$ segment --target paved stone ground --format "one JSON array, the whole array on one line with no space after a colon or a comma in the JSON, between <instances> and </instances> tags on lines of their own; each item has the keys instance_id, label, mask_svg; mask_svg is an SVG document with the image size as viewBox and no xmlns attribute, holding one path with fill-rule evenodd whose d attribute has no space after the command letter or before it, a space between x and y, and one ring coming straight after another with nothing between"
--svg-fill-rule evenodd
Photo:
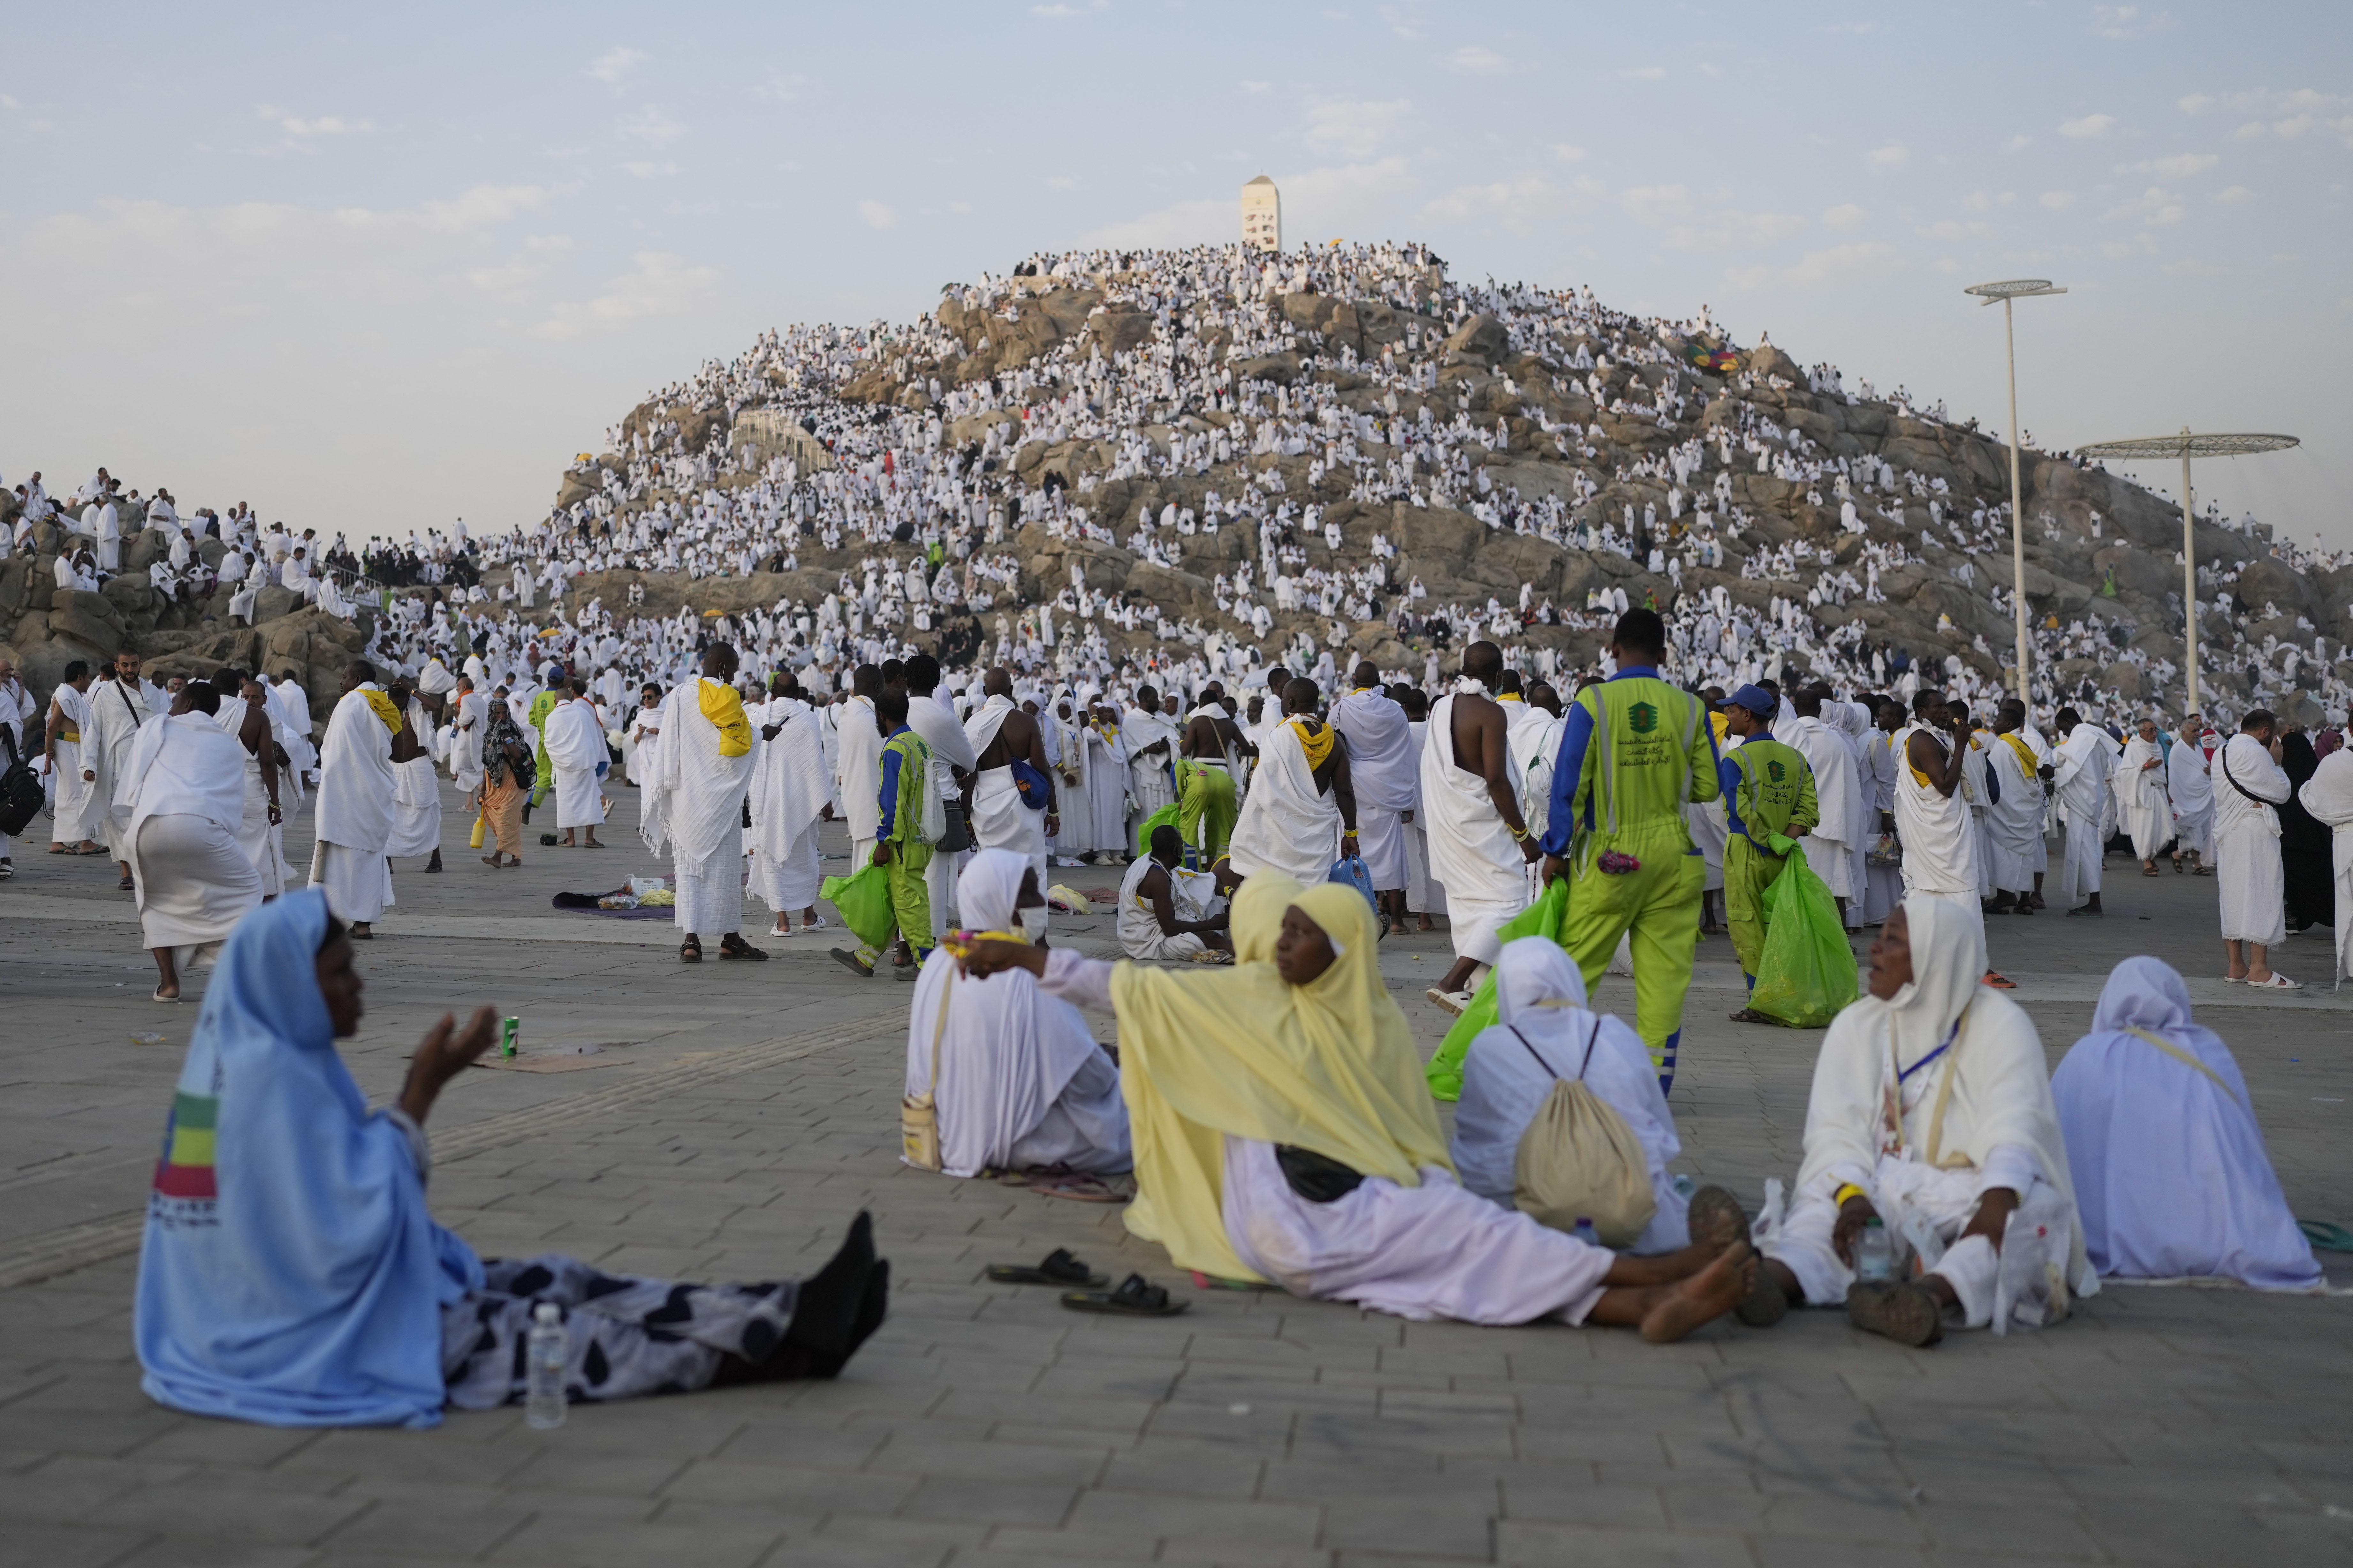
<instances>
[{"instance_id":1,"label":"paved stone ground","mask_svg":"<svg viewBox=\"0 0 2353 1568\"><path fill-rule=\"evenodd\" d=\"M491 873L466 852L453 811L446 876L398 875L400 907L363 957L371 1014L347 1055L370 1094L389 1094L409 1046L439 1011L490 1002L523 1018L525 1049L607 1046L577 1073L470 1072L436 1110L436 1212L487 1254L566 1250L609 1268L684 1278L795 1274L825 1256L851 1214L871 1207L896 1282L891 1321L840 1381L576 1409L558 1432L533 1433L514 1411L454 1417L434 1433L280 1431L180 1417L142 1396L129 1340L136 1216L194 1007L156 1007L127 905L99 862L21 854L0 912L0 1564L431 1564L1227 1563L1276 1568L1464 1563L1885 1564L2346 1562L2353 1540L2353 1300L2113 1288L2053 1331L2004 1342L1970 1334L1916 1353L1853 1334L1837 1313L1799 1313L1767 1334L1725 1323L1662 1350L1616 1331L1420 1325L1272 1294L1195 1291L1109 1210L907 1171L894 1157L904 990L852 977L796 937L768 964L677 964L669 927L554 913L546 897L649 868L623 805L605 854L533 850L522 871ZM2192 975L2202 1017L2233 1044L2296 1212L2353 1221L2347 997L2256 998L2221 983L2210 880L2139 879L2113 859L2105 919L1996 921L1993 946L2056 1058L2084 1026L2107 966L2130 952L2155 952ZM1674 1101L1691 1172L1756 1198L1765 1176L1794 1172L1815 1036L1728 1025L1738 983L1721 940L1704 946ZM1143 1270L1193 1301L1180 1319L1123 1323L1064 1313L1050 1293L986 1285L984 1262L1031 1259L1060 1244L1113 1271ZM1443 933L1386 943L1383 965L1429 1044L1440 1033L1419 992L1446 960ZM2295 938L2278 962L2292 975L2325 975L2325 943ZM1060 923L1058 938L1101 949L1103 919Z\"/></svg>"}]
</instances>

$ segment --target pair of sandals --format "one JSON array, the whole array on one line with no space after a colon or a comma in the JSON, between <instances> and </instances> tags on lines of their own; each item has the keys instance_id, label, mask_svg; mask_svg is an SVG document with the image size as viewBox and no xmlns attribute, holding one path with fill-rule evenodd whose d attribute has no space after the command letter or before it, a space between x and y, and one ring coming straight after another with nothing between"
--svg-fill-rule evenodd
<instances>
[{"instance_id":1,"label":"pair of sandals","mask_svg":"<svg viewBox=\"0 0 2353 1568\"><path fill-rule=\"evenodd\" d=\"M986 1274L989 1280L998 1283L1065 1287L1060 1299L1064 1309L1104 1315L1136 1317L1168 1317L1186 1311L1190 1302L1172 1300L1166 1289L1151 1284L1139 1274L1131 1273L1117 1287L1107 1289L1109 1276L1097 1273L1066 1249L1057 1248L1036 1266L988 1265Z\"/></svg>"},{"instance_id":2,"label":"pair of sandals","mask_svg":"<svg viewBox=\"0 0 2353 1568\"><path fill-rule=\"evenodd\" d=\"M723 961L765 961L770 956L767 952L748 943L738 932L729 932L721 937L719 957ZM680 957L683 963L700 963L703 961L703 952L698 936L691 935L681 943Z\"/></svg>"}]
</instances>

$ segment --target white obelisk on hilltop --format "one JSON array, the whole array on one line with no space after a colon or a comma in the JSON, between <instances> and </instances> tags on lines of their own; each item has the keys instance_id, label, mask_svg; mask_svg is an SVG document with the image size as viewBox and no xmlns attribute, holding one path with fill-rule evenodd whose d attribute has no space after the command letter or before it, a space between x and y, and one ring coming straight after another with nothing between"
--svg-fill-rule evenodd
<instances>
[{"instance_id":1,"label":"white obelisk on hilltop","mask_svg":"<svg viewBox=\"0 0 2353 1568\"><path fill-rule=\"evenodd\" d=\"M1262 174L1248 182L1242 189L1240 202L1243 246L1268 251L1281 251L1280 196L1276 187L1269 177Z\"/></svg>"}]
</instances>

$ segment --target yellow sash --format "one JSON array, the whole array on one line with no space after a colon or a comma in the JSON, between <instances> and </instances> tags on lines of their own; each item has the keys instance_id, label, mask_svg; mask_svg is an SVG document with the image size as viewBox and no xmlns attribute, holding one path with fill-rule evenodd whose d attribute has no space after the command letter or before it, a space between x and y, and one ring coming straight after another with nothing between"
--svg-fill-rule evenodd
<instances>
[{"instance_id":1,"label":"yellow sash","mask_svg":"<svg viewBox=\"0 0 2353 1568\"><path fill-rule=\"evenodd\" d=\"M1330 754L1335 732L1327 724L1313 734L1307 728L1307 721L1294 718L1288 722L1298 736L1311 771L1321 767Z\"/></svg>"},{"instance_id":2,"label":"yellow sash","mask_svg":"<svg viewBox=\"0 0 2353 1568\"><path fill-rule=\"evenodd\" d=\"M366 688L359 688L360 692L366 700L372 710L389 732L396 733L403 721L401 713L385 692Z\"/></svg>"},{"instance_id":3,"label":"yellow sash","mask_svg":"<svg viewBox=\"0 0 2353 1568\"><path fill-rule=\"evenodd\" d=\"M733 686L704 679L700 682L699 705L702 712L720 732L719 754L723 757L742 757L751 750L751 730L740 695Z\"/></svg>"}]
</instances>

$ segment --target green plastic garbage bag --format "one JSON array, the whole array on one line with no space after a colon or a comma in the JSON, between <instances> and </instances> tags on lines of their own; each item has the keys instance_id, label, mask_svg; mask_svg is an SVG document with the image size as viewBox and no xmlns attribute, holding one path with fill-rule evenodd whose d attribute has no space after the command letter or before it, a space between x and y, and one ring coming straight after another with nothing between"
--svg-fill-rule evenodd
<instances>
[{"instance_id":1,"label":"green plastic garbage bag","mask_svg":"<svg viewBox=\"0 0 2353 1568\"><path fill-rule=\"evenodd\" d=\"M890 939L897 927L884 866L871 864L849 877L828 877L820 887L820 898L834 904L848 929L866 946L878 947Z\"/></svg>"},{"instance_id":2,"label":"green plastic garbage bag","mask_svg":"<svg viewBox=\"0 0 2353 1568\"><path fill-rule=\"evenodd\" d=\"M1451 1102L1458 1100L1461 1092L1463 1064L1472 1038L1498 1021L1499 1010L1495 996L1494 973L1492 969L1482 978L1470 1006L1458 1017L1424 1070L1434 1099ZM1502 942L1536 935L1557 942L1567 902L1570 880L1565 876L1555 880L1529 908L1503 925L1497 932Z\"/></svg>"},{"instance_id":3,"label":"green plastic garbage bag","mask_svg":"<svg viewBox=\"0 0 2353 1568\"><path fill-rule=\"evenodd\" d=\"M1748 1005L1753 1011L1788 1026L1821 1027L1858 996L1858 968L1831 893L1800 852L1790 855L1779 877L1765 889L1761 900L1767 927Z\"/></svg>"},{"instance_id":4,"label":"green plastic garbage bag","mask_svg":"<svg viewBox=\"0 0 2353 1568\"><path fill-rule=\"evenodd\" d=\"M1136 831L1134 857L1140 858L1149 855L1151 834L1160 826L1177 826L1179 818L1179 806L1173 802L1152 813L1140 821Z\"/></svg>"}]
</instances>

